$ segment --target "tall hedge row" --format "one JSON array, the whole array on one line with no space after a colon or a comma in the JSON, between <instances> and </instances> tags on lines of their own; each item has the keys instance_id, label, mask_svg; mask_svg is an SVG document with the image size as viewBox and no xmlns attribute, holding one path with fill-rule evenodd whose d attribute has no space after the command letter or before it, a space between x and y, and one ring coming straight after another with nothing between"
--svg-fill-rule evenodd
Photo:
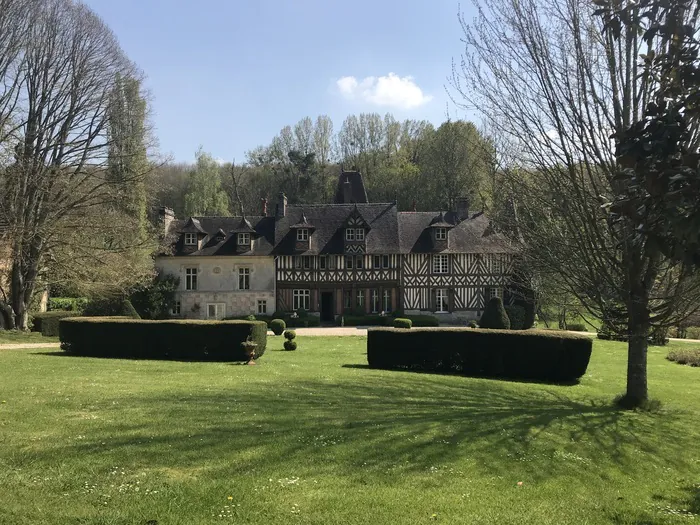
<instances>
[{"instance_id":1,"label":"tall hedge row","mask_svg":"<svg viewBox=\"0 0 700 525\"><path fill-rule=\"evenodd\" d=\"M388 328L377 328L368 330L367 349L368 364L373 368L392 369L405 369L451 373L469 375L558 382L568 382L580 378L586 371L592 351L592 339L586 336L564 332L544 331L522 331L451 328L422 328L407 330Z\"/></svg>"},{"instance_id":2,"label":"tall hedge row","mask_svg":"<svg viewBox=\"0 0 700 525\"><path fill-rule=\"evenodd\" d=\"M267 340L267 326L265 322L259 321L145 320L123 318L95 317L75 317L61 321L59 328L61 347L64 351L76 355L101 357L216 361L247 361L248 357L242 348L241 343L249 338L257 344L256 356L260 358L265 352Z\"/></svg>"},{"instance_id":3,"label":"tall hedge row","mask_svg":"<svg viewBox=\"0 0 700 525\"><path fill-rule=\"evenodd\" d=\"M80 316L80 312L70 311L53 311L38 313L34 314L32 320L32 332L40 332L43 336L50 337L55 337L59 335L59 321L64 318Z\"/></svg>"}]
</instances>

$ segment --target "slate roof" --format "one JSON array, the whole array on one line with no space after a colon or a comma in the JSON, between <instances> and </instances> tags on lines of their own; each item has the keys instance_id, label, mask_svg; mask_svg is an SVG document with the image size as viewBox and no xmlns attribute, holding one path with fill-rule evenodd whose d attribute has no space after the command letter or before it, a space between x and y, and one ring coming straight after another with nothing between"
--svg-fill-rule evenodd
<instances>
[{"instance_id":1,"label":"slate roof","mask_svg":"<svg viewBox=\"0 0 700 525\"><path fill-rule=\"evenodd\" d=\"M273 253L277 255L299 253L294 251L296 243L295 231L290 226L300 223L303 214L316 228L309 240L309 249L302 253L307 255L326 254L344 254L344 228L346 221L356 208L358 212L371 228L365 236L366 254L384 254L399 253L399 236L396 203L379 203L377 204L342 204L308 205L301 206L289 205L285 217L278 218L275 229L276 244Z\"/></svg>"},{"instance_id":2,"label":"slate roof","mask_svg":"<svg viewBox=\"0 0 700 525\"><path fill-rule=\"evenodd\" d=\"M489 220L482 212L460 222L454 212L443 212L444 223L451 227L448 236L449 241L448 248L439 253L512 253L514 250L512 246L502 234L494 232ZM432 253L432 242L430 234L430 227L436 216L436 212L399 212L398 217L400 244L401 253Z\"/></svg>"},{"instance_id":3,"label":"slate roof","mask_svg":"<svg viewBox=\"0 0 700 525\"><path fill-rule=\"evenodd\" d=\"M238 230L244 218L240 217L196 217L191 219L207 234L204 238L200 250L188 253L185 255L236 255L236 247ZM266 256L271 254L274 245L275 217L248 216L247 221L251 227L251 233L254 233L251 250L246 252L245 255L258 256ZM184 236L177 235L190 220L176 220L171 223L169 230L169 237L173 243L173 255L184 255ZM216 237L220 234L219 229L226 233L224 241L217 241Z\"/></svg>"},{"instance_id":4,"label":"slate roof","mask_svg":"<svg viewBox=\"0 0 700 525\"><path fill-rule=\"evenodd\" d=\"M334 202L336 204L343 204L356 203L360 204L369 202L361 173L357 171L342 171L338 179ZM350 202L345 201L344 185L346 182L350 182Z\"/></svg>"}]
</instances>

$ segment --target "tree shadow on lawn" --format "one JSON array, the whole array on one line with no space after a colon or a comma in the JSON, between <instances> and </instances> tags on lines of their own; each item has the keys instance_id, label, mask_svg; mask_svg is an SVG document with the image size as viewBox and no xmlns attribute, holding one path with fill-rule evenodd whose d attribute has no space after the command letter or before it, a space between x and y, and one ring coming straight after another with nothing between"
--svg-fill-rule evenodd
<instances>
[{"instance_id":1,"label":"tree shadow on lawn","mask_svg":"<svg viewBox=\"0 0 700 525\"><path fill-rule=\"evenodd\" d=\"M359 476L368 471L402 473L419 472L465 460L495 475L512 476L514 467L527 473L529 480L542 480L553 476L576 473L598 479L606 477L605 468L633 475L639 467L641 452L646 454L643 461L669 467L687 467L683 460L690 445L676 423L680 415L621 412L604 402L574 400L564 394L525 385L500 385L496 382L477 379L446 382L433 377L398 374L362 378L356 382L305 381L207 393L180 390L170 395L140 396L138 392L126 398L103 399L108 407L113 400L141 414L129 422L112 415L93 435L91 442L83 441L46 450L47 458L103 454L110 464L118 464L119 458L136 456L151 468L196 468L207 462L212 470L206 475L239 475L273 469L292 461L314 473Z\"/></svg>"}]
</instances>

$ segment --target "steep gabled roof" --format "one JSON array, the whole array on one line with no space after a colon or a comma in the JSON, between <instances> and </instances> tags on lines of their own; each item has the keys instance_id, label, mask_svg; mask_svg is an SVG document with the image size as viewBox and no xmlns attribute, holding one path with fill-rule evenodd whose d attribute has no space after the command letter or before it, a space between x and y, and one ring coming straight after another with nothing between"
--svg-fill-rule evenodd
<instances>
[{"instance_id":1,"label":"steep gabled roof","mask_svg":"<svg viewBox=\"0 0 700 525\"><path fill-rule=\"evenodd\" d=\"M295 229L307 229L314 230L315 226L310 223L307 218L302 207L302 212L301 217L299 222L295 224L290 226L290 228Z\"/></svg>"},{"instance_id":2,"label":"steep gabled roof","mask_svg":"<svg viewBox=\"0 0 700 525\"><path fill-rule=\"evenodd\" d=\"M344 232L348 219L354 213L355 207L370 229L365 238L366 253L386 254L399 252L397 213L396 204L383 204L337 204L296 206L298 205L289 205L285 216L278 219L275 230L275 242L274 254L278 255L295 253L296 243L295 230L291 227L300 223L304 214L308 222L316 227L309 240L309 250L303 253L310 255L330 253L340 254L344 253Z\"/></svg>"},{"instance_id":3,"label":"steep gabled roof","mask_svg":"<svg viewBox=\"0 0 700 525\"><path fill-rule=\"evenodd\" d=\"M202 226L200 222L197 218L191 217L183 224L179 231L181 233L196 233L207 234L206 230Z\"/></svg>"},{"instance_id":4,"label":"steep gabled roof","mask_svg":"<svg viewBox=\"0 0 700 525\"><path fill-rule=\"evenodd\" d=\"M244 220L244 217L197 217L192 219L202 230L206 235L203 240L200 250L187 253L187 255L236 255L236 235L226 235L225 232L235 232ZM270 255L274 244L274 231L275 221L274 217L250 216L245 219L249 226L254 240L250 251L245 252L245 256L254 255ZM183 250L183 240L181 235L168 235L173 241L173 255L180 255L185 254ZM169 230L171 234L184 233L183 228L191 219L184 221L180 220L173 221ZM223 232L225 237L221 242L216 239Z\"/></svg>"},{"instance_id":5,"label":"steep gabled roof","mask_svg":"<svg viewBox=\"0 0 700 525\"><path fill-rule=\"evenodd\" d=\"M241 217L238 223L235 227L231 229L231 232L238 233L256 233L256 231L253 227L250 221L246 217Z\"/></svg>"},{"instance_id":6,"label":"steep gabled roof","mask_svg":"<svg viewBox=\"0 0 700 525\"><path fill-rule=\"evenodd\" d=\"M515 251L504 235L493 231L489 219L484 215L480 213L459 222L453 221L456 217L453 212L445 212L442 219L451 229L449 233L449 247L440 253L507 253ZM432 251L432 241L430 235L430 227L440 223L436 220L435 212L398 212L398 220L402 253L428 253Z\"/></svg>"},{"instance_id":7,"label":"steep gabled roof","mask_svg":"<svg viewBox=\"0 0 700 525\"><path fill-rule=\"evenodd\" d=\"M334 203L338 204L363 203L368 203L368 199L362 176L359 171L343 171L339 176L335 196ZM346 196L345 187L347 183L349 186L349 196Z\"/></svg>"}]
</instances>

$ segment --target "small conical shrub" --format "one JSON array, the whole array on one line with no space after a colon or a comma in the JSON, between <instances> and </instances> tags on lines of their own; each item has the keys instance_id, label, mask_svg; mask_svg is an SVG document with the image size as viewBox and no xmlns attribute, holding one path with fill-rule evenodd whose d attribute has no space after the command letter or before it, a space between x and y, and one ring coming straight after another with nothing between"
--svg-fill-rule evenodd
<instances>
[{"instance_id":1,"label":"small conical shrub","mask_svg":"<svg viewBox=\"0 0 700 525\"><path fill-rule=\"evenodd\" d=\"M510 321L504 307L502 300L497 297L492 297L489 301L479 323L480 328L495 329L510 329Z\"/></svg>"}]
</instances>

